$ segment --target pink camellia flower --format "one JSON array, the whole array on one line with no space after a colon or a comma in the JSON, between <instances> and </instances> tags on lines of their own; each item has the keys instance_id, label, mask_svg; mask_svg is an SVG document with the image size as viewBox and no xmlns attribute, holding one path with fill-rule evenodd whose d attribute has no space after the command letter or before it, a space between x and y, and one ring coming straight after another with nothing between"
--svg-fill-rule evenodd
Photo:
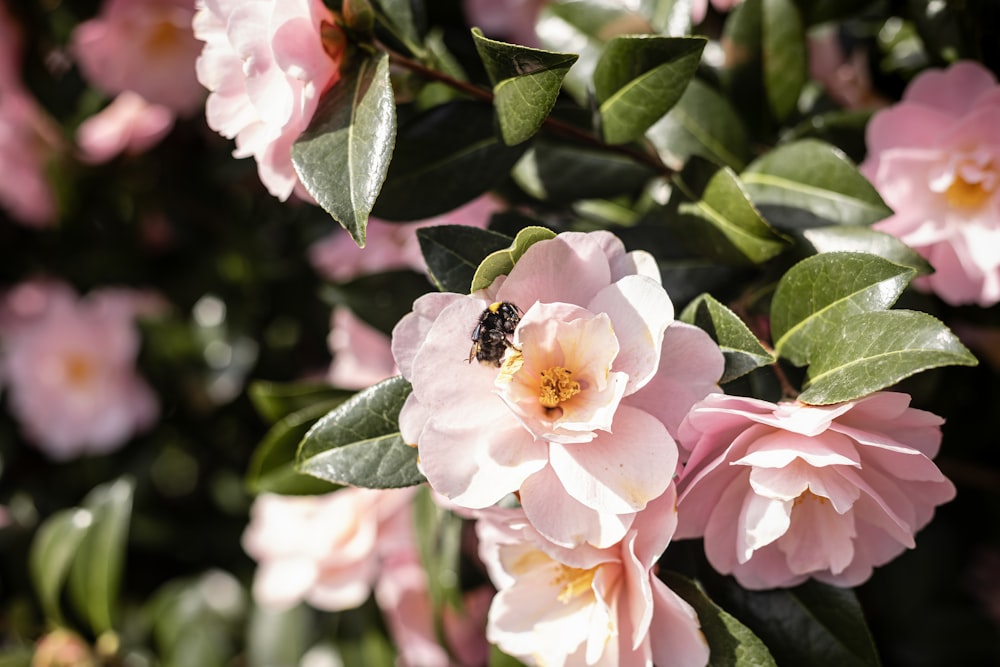
<instances>
[{"instance_id":1,"label":"pink camellia flower","mask_svg":"<svg viewBox=\"0 0 1000 667\"><path fill-rule=\"evenodd\" d=\"M928 70L917 76L906 89L901 102L872 116L865 135L869 154L860 167L895 213L873 227L896 236L922 254L935 267L935 274L914 280L915 286L932 291L950 304L977 304L985 307L1000 302L1000 88L994 75L980 64L963 60L943 70Z\"/></svg>"},{"instance_id":2,"label":"pink camellia flower","mask_svg":"<svg viewBox=\"0 0 1000 667\"><path fill-rule=\"evenodd\" d=\"M428 585L427 574L414 544L412 549L399 551L384 560L382 570L375 586L375 599L385 619L387 627L399 654L398 664L402 667L472 667L488 664L488 645L485 634L486 618L493 592L488 585L469 591L462 596L462 606L460 610L448 605L441 610L441 624L446 647L441 646L435 627L434 616Z\"/></svg>"},{"instance_id":3,"label":"pink camellia flower","mask_svg":"<svg viewBox=\"0 0 1000 667\"><path fill-rule=\"evenodd\" d=\"M742 0L692 0L691 9L692 22L696 25L700 24L705 18L707 14L709 3L711 1L711 5L719 12L729 12L734 7L742 2Z\"/></svg>"},{"instance_id":4,"label":"pink camellia flower","mask_svg":"<svg viewBox=\"0 0 1000 667\"><path fill-rule=\"evenodd\" d=\"M857 400L829 406L812 406L794 402L771 403L758 399L712 394L694 407L680 428L679 442L692 452L678 482L680 519L676 537L703 537L707 558L719 573L733 574L744 587L752 589L794 586L810 578L845 587L858 586L871 575L873 567L886 563L914 544L914 534L930 521L935 507L954 498L955 490L931 460L939 449L942 419L931 413L911 408L908 394L879 392Z\"/></svg>"},{"instance_id":5,"label":"pink camellia flower","mask_svg":"<svg viewBox=\"0 0 1000 667\"><path fill-rule=\"evenodd\" d=\"M154 146L170 132L174 123L174 114L166 107L149 103L139 95L129 90L118 95L113 102L100 112L84 121L77 130L77 143L83 160L90 163L103 163L122 153L133 155L140 154Z\"/></svg>"},{"instance_id":6,"label":"pink camellia flower","mask_svg":"<svg viewBox=\"0 0 1000 667\"><path fill-rule=\"evenodd\" d=\"M43 227L52 225L57 217L57 202L46 172L50 162L58 155L62 142L56 124L41 108L28 92L18 86L7 89L0 88L0 159L0 205L17 221L28 226Z\"/></svg>"},{"instance_id":7,"label":"pink camellia flower","mask_svg":"<svg viewBox=\"0 0 1000 667\"><path fill-rule=\"evenodd\" d=\"M227 138L236 138L235 158L254 156L261 180L271 194L283 201L294 191L305 200L312 200L297 178L291 159L291 147L315 113L320 96L338 80L338 70L345 42L335 25L332 12L319 0L199 0L193 24L195 36L206 43L197 61L197 79L210 91L206 111L209 126Z\"/></svg>"},{"instance_id":8,"label":"pink camellia flower","mask_svg":"<svg viewBox=\"0 0 1000 667\"><path fill-rule=\"evenodd\" d=\"M480 541L480 556L498 590L489 612L486 637L500 649L529 665L562 665L566 667L699 666L707 664L710 652L694 610L654 575L653 567L669 542L677 524L676 491L673 485L638 515L621 542L600 549L587 544L574 548L560 547L549 542L534 529L520 510L484 510L476 526Z\"/></svg>"},{"instance_id":9,"label":"pink camellia flower","mask_svg":"<svg viewBox=\"0 0 1000 667\"><path fill-rule=\"evenodd\" d=\"M416 488L381 490L348 487L328 494L316 496L282 496L266 493L257 497L251 511L251 520L243 535L243 549L259 563L252 588L254 597L259 604L278 609L289 608L303 600L317 609L333 611L357 607L369 597L380 570L382 557L404 547L411 548L413 543L409 509Z\"/></svg>"},{"instance_id":10,"label":"pink camellia flower","mask_svg":"<svg viewBox=\"0 0 1000 667\"><path fill-rule=\"evenodd\" d=\"M79 24L73 33L71 48L85 79L110 96L132 90L152 104L161 105L181 115L192 114L202 106L204 93L195 76L194 64L201 46L190 30L194 11L194 0L105 0L97 17Z\"/></svg>"},{"instance_id":11,"label":"pink camellia flower","mask_svg":"<svg viewBox=\"0 0 1000 667\"><path fill-rule=\"evenodd\" d=\"M335 386L347 389L362 389L398 374L391 350L389 337L361 320L346 308L338 308L333 311L328 342L333 358L328 374L329 382Z\"/></svg>"},{"instance_id":12,"label":"pink camellia flower","mask_svg":"<svg viewBox=\"0 0 1000 667\"><path fill-rule=\"evenodd\" d=\"M538 47L538 42L535 27L541 9L549 0L464 0L463 7L469 24L482 29L486 35L525 46Z\"/></svg>"},{"instance_id":13,"label":"pink camellia flower","mask_svg":"<svg viewBox=\"0 0 1000 667\"><path fill-rule=\"evenodd\" d=\"M158 415L158 402L150 387L136 372L135 363L141 341L133 319L147 307L148 299L128 289L97 289L81 300L63 283L29 282L16 287L3 296L0 317L0 338L3 344L2 372L9 389L9 406L28 437L53 460L66 460L84 454L106 453L119 447L135 434L151 427Z\"/></svg>"},{"instance_id":14,"label":"pink camellia flower","mask_svg":"<svg viewBox=\"0 0 1000 667\"><path fill-rule=\"evenodd\" d=\"M400 414L402 438L418 447L420 468L434 489L461 507L485 508L516 491L530 522L550 540L568 547L586 542L604 548L620 540L639 511L668 488L679 459L672 434L691 405L715 389L723 368L722 353L702 330L673 321L673 305L661 285L654 258L643 251L627 253L621 241L608 232L568 233L531 245L507 276L498 278L489 289L472 294L434 293L422 296L394 329L392 345L396 362L413 389ZM470 361L471 335L483 317L479 331L487 362ZM516 309L524 312L518 323L504 317L510 335L499 328L498 318Z\"/></svg>"},{"instance_id":15,"label":"pink camellia flower","mask_svg":"<svg viewBox=\"0 0 1000 667\"><path fill-rule=\"evenodd\" d=\"M884 106L888 103L874 90L869 74L868 55L863 49L857 48L848 53L845 52L836 28L833 24L825 24L809 31L807 44L810 77L821 84L828 95L838 104L847 109L875 108Z\"/></svg>"},{"instance_id":16,"label":"pink camellia flower","mask_svg":"<svg viewBox=\"0 0 1000 667\"><path fill-rule=\"evenodd\" d=\"M360 248L347 232L341 228L314 243L309 250L310 262L320 275L330 280L344 282L360 276L387 271L409 269L420 272L427 271L416 233L422 227L441 225L463 225L486 228L492 214L501 209L501 202L489 195L483 195L447 213L427 219L408 223L393 223L374 218L369 219L367 227L367 242L365 248Z\"/></svg>"}]
</instances>

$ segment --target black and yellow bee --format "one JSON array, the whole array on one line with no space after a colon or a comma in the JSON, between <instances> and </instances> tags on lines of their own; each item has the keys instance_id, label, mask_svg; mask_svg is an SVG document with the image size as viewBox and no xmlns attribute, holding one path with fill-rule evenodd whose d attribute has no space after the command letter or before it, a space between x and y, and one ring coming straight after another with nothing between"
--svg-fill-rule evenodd
<instances>
[{"instance_id":1,"label":"black and yellow bee","mask_svg":"<svg viewBox=\"0 0 1000 667\"><path fill-rule=\"evenodd\" d=\"M494 302L483 311L472 333L471 337L473 344L467 361L471 362L473 358L482 363L500 367L506 348L513 346L510 338L513 334L520 320L523 313L515 304L508 302Z\"/></svg>"}]
</instances>

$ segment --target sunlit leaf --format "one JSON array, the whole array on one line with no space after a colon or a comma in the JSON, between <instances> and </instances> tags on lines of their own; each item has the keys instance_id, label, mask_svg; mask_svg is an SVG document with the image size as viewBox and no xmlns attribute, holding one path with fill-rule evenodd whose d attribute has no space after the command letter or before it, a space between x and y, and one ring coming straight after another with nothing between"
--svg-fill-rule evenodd
<instances>
[{"instance_id":1,"label":"sunlit leaf","mask_svg":"<svg viewBox=\"0 0 1000 667\"><path fill-rule=\"evenodd\" d=\"M738 316L710 295L705 293L688 304L678 319L684 322L697 326L705 331L716 341L725 358L725 369L720 382L725 383L742 376L756 368L773 363L775 359L761 344L758 339Z\"/></svg>"},{"instance_id":2,"label":"sunlit leaf","mask_svg":"<svg viewBox=\"0 0 1000 667\"><path fill-rule=\"evenodd\" d=\"M360 392L317 422L303 439L297 457L299 471L333 483L370 488L395 488L416 485L425 479L417 468L417 449L403 441L399 431L398 415L411 389L410 384L399 375Z\"/></svg>"},{"instance_id":3,"label":"sunlit leaf","mask_svg":"<svg viewBox=\"0 0 1000 667\"><path fill-rule=\"evenodd\" d=\"M304 186L322 208L349 231L360 247L365 245L367 220L384 181L392 154L396 130L395 100L389 77L388 55L383 52L368 56L356 50L342 67L340 79L322 98L310 124L292 147L292 161Z\"/></svg>"},{"instance_id":4,"label":"sunlit leaf","mask_svg":"<svg viewBox=\"0 0 1000 667\"><path fill-rule=\"evenodd\" d=\"M472 283L472 292L488 287L496 277L508 274L516 262L530 246L539 241L555 237L555 232L543 227L526 227L519 232L509 247L492 253L485 258L477 268Z\"/></svg>"},{"instance_id":5,"label":"sunlit leaf","mask_svg":"<svg viewBox=\"0 0 1000 667\"><path fill-rule=\"evenodd\" d=\"M806 230L803 235L812 245L818 253L841 252L860 252L879 256L894 263L913 268L919 276L931 273L933 269L926 259L894 236L867 227L839 226L823 227Z\"/></svg>"},{"instance_id":6,"label":"sunlit leaf","mask_svg":"<svg viewBox=\"0 0 1000 667\"><path fill-rule=\"evenodd\" d=\"M808 77L807 66L808 60L804 28L797 8L792 0L762 0L762 61L767 98L772 111L777 119L784 120L795 110L801 90Z\"/></svg>"},{"instance_id":7,"label":"sunlit leaf","mask_svg":"<svg viewBox=\"0 0 1000 667\"><path fill-rule=\"evenodd\" d=\"M34 588L46 617L56 623L61 623L63 618L60 608L61 593L72 563L84 538L93 525L93 513L85 509L76 508L59 511L48 518L39 528L32 543L28 561L30 575Z\"/></svg>"}]
</instances>

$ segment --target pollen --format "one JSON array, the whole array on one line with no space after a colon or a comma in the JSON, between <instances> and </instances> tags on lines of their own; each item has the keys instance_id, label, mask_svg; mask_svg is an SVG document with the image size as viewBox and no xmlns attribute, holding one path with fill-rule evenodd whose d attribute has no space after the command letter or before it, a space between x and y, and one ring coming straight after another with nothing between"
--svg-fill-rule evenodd
<instances>
[{"instance_id":1,"label":"pollen","mask_svg":"<svg viewBox=\"0 0 1000 667\"><path fill-rule=\"evenodd\" d=\"M563 603L568 603L581 596L591 592L594 578L596 574L597 568L584 569L561 565L552 586L559 588L558 600Z\"/></svg>"},{"instance_id":2,"label":"pollen","mask_svg":"<svg viewBox=\"0 0 1000 667\"><path fill-rule=\"evenodd\" d=\"M556 408L561 403L568 400L581 391L580 384L571 378L572 373L567 369L557 366L541 372L541 377L539 401L545 408Z\"/></svg>"},{"instance_id":3,"label":"pollen","mask_svg":"<svg viewBox=\"0 0 1000 667\"><path fill-rule=\"evenodd\" d=\"M970 183L960 176L954 179L945 192L945 198L951 206L958 208L977 208L981 206L990 194L981 182Z\"/></svg>"},{"instance_id":4,"label":"pollen","mask_svg":"<svg viewBox=\"0 0 1000 667\"><path fill-rule=\"evenodd\" d=\"M94 363L88 356L81 354L70 354L64 359L63 366L64 378L68 384L79 387L86 385L96 373L96 369Z\"/></svg>"}]
</instances>

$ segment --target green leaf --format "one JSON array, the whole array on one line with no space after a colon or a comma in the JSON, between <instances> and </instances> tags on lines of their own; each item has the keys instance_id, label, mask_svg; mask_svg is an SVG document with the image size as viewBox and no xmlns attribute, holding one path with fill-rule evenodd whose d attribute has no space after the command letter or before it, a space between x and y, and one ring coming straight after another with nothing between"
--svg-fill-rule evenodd
<instances>
[{"instance_id":1,"label":"green leaf","mask_svg":"<svg viewBox=\"0 0 1000 667\"><path fill-rule=\"evenodd\" d=\"M802 234L812 245L818 253L841 252L860 252L879 256L894 263L913 268L918 276L933 273L933 267L919 254L894 236L867 227L847 226L832 226L807 230Z\"/></svg>"},{"instance_id":2,"label":"green leaf","mask_svg":"<svg viewBox=\"0 0 1000 667\"><path fill-rule=\"evenodd\" d=\"M258 414L269 423L273 423L290 414L318 403L345 399L353 392L335 388L325 382L274 382L258 380L250 384L247 391L249 397Z\"/></svg>"},{"instance_id":3,"label":"green leaf","mask_svg":"<svg viewBox=\"0 0 1000 667\"><path fill-rule=\"evenodd\" d=\"M671 205L675 205L678 215L673 223L677 232L691 248L709 258L732 264L755 264L763 262L785 250L787 241L763 219L752 203L737 175L727 167L720 167L700 157L693 156L674 180L674 190L671 196Z\"/></svg>"},{"instance_id":4,"label":"green leaf","mask_svg":"<svg viewBox=\"0 0 1000 667\"><path fill-rule=\"evenodd\" d=\"M574 54L555 52L515 45L486 38L478 28L472 28L472 34L475 46L493 86L494 103L503 139L507 145L515 145L527 140L536 133L552 110L560 93L562 82L570 68L579 58Z\"/></svg>"},{"instance_id":5,"label":"green leaf","mask_svg":"<svg viewBox=\"0 0 1000 667\"><path fill-rule=\"evenodd\" d=\"M511 237L491 231L465 225L442 225L417 229L417 235L421 249L432 280L438 289L445 292L468 293L477 268L486 256L497 250L508 247L512 241Z\"/></svg>"},{"instance_id":6,"label":"green leaf","mask_svg":"<svg viewBox=\"0 0 1000 667\"><path fill-rule=\"evenodd\" d=\"M556 237L555 232L543 227L531 226L521 229L511 244L508 248L496 251L487 256L477 268L471 286L472 292L487 288L499 275L507 275L517 261L531 245L539 241Z\"/></svg>"},{"instance_id":7,"label":"green leaf","mask_svg":"<svg viewBox=\"0 0 1000 667\"><path fill-rule=\"evenodd\" d=\"M792 0L762 0L762 60L766 92L769 105L776 119L784 120L795 110L801 90L808 78L808 57L804 29L798 9Z\"/></svg>"},{"instance_id":8,"label":"green leaf","mask_svg":"<svg viewBox=\"0 0 1000 667\"><path fill-rule=\"evenodd\" d=\"M405 46L415 53L420 53L421 35L423 31L423 15L415 12L413 0L373 0L382 11L379 17L382 24L387 26Z\"/></svg>"},{"instance_id":9,"label":"green leaf","mask_svg":"<svg viewBox=\"0 0 1000 667\"><path fill-rule=\"evenodd\" d=\"M54 624L63 624L60 608L60 595L71 565L84 538L93 525L93 513L85 509L75 508L60 511L53 514L40 526L31 544L28 566L32 582L46 618Z\"/></svg>"},{"instance_id":10,"label":"green leaf","mask_svg":"<svg viewBox=\"0 0 1000 667\"><path fill-rule=\"evenodd\" d=\"M396 142L396 151L373 214L387 220L406 221L424 219L450 211L484 193L501 183L528 146L524 145L508 147L495 135L493 107L481 102L469 101L455 101L435 107L419 114L400 126Z\"/></svg>"},{"instance_id":11,"label":"green leaf","mask_svg":"<svg viewBox=\"0 0 1000 667\"><path fill-rule=\"evenodd\" d=\"M654 174L650 168L627 157L578 145L537 139L515 167L512 176L516 183L526 192L537 199L553 203L568 203L583 199L607 198L639 192Z\"/></svg>"},{"instance_id":12,"label":"green leaf","mask_svg":"<svg viewBox=\"0 0 1000 667\"><path fill-rule=\"evenodd\" d=\"M860 313L887 309L892 306L913 277L915 271L876 256L862 253L843 253L837 252L812 256L793 266L781 279L776 287L771 306L771 324L775 353L799 366L812 363L812 354L830 345L834 339L847 335L853 337L855 332L844 329L844 318Z\"/></svg>"},{"instance_id":13,"label":"green leaf","mask_svg":"<svg viewBox=\"0 0 1000 667\"><path fill-rule=\"evenodd\" d=\"M805 403L828 404L852 400L890 386L911 375L932 368L950 365L976 366L978 362L951 331L937 319L923 312L900 310L865 313L842 319L841 335L814 349L803 390L798 399Z\"/></svg>"},{"instance_id":14,"label":"green leaf","mask_svg":"<svg viewBox=\"0 0 1000 667\"><path fill-rule=\"evenodd\" d=\"M347 283L324 286L321 293L324 300L334 306L345 307L352 311L356 316L379 331L389 335L400 318L411 310L413 301L434 288L425 274L406 269L363 275Z\"/></svg>"},{"instance_id":15,"label":"green leaf","mask_svg":"<svg viewBox=\"0 0 1000 667\"><path fill-rule=\"evenodd\" d=\"M374 27L375 19L375 12L370 0L343 0L341 10L345 25L352 31L366 35L370 35Z\"/></svg>"},{"instance_id":16,"label":"green leaf","mask_svg":"<svg viewBox=\"0 0 1000 667\"><path fill-rule=\"evenodd\" d=\"M356 243L362 248L365 244L367 220L384 181L393 151L396 128L395 100L389 76L388 55L383 51L370 56L354 50L341 68L341 78L323 96L309 126L292 147L292 161L303 185L321 207L350 232Z\"/></svg>"},{"instance_id":17,"label":"green leaf","mask_svg":"<svg viewBox=\"0 0 1000 667\"><path fill-rule=\"evenodd\" d=\"M296 467L296 456L300 443L310 428L323 416L350 398L351 392L340 390L341 397L334 400L326 400L308 405L285 416L275 423L258 445L252 456L246 475L246 486L252 494L267 492L289 495L311 495L333 491L336 487L328 482L299 472Z\"/></svg>"},{"instance_id":18,"label":"green leaf","mask_svg":"<svg viewBox=\"0 0 1000 667\"><path fill-rule=\"evenodd\" d=\"M751 154L746 130L741 119L727 99L712 87L696 78L690 83L677 103L665 116L648 129L646 135L657 150L664 163L675 169L680 169L691 155L699 155L714 162L742 170Z\"/></svg>"},{"instance_id":19,"label":"green leaf","mask_svg":"<svg viewBox=\"0 0 1000 667\"><path fill-rule=\"evenodd\" d=\"M851 161L835 146L813 139L805 139L778 147L752 163L741 175L743 181L753 201L771 223L779 227L795 229L820 225L869 225L890 215L892 211L886 206L876 190Z\"/></svg>"},{"instance_id":20,"label":"green leaf","mask_svg":"<svg viewBox=\"0 0 1000 667\"><path fill-rule=\"evenodd\" d=\"M707 40L693 37L670 37L633 35L613 38L607 45L594 70L594 88L600 112L602 136L609 144L620 144L638 139L680 99L697 68Z\"/></svg>"},{"instance_id":21,"label":"green leaf","mask_svg":"<svg viewBox=\"0 0 1000 667\"><path fill-rule=\"evenodd\" d=\"M525 667L524 664L515 658L505 653L495 645L491 645L488 663L488 667Z\"/></svg>"},{"instance_id":22,"label":"green leaf","mask_svg":"<svg viewBox=\"0 0 1000 667\"><path fill-rule=\"evenodd\" d=\"M417 468L417 450L403 441L398 428L398 415L411 390L410 384L399 375L362 391L324 417L309 430L301 444L297 458L299 471L334 483L369 488L395 488L416 485L425 480Z\"/></svg>"},{"instance_id":23,"label":"green leaf","mask_svg":"<svg viewBox=\"0 0 1000 667\"><path fill-rule=\"evenodd\" d=\"M131 514L135 482L128 478L119 479L94 488L85 499L83 505L93 516L91 527L84 534L70 568L68 582L70 598L78 612L96 634L113 629L118 602L128 529Z\"/></svg>"},{"instance_id":24,"label":"green leaf","mask_svg":"<svg viewBox=\"0 0 1000 667\"><path fill-rule=\"evenodd\" d=\"M312 612L306 604L300 604L288 609L276 609L255 605L251 611L246 634L248 667L276 667L282 665L299 665L308 647Z\"/></svg>"},{"instance_id":25,"label":"green leaf","mask_svg":"<svg viewBox=\"0 0 1000 667\"><path fill-rule=\"evenodd\" d=\"M692 26L692 0L640 0L639 11L648 18L654 32L672 36L683 36L691 33Z\"/></svg>"},{"instance_id":26,"label":"green leaf","mask_svg":"<svg viewBox=\"0 0 1000 667\"><path fill-rule=\"evenodd\" d=\"M725 358L725 370L719 383L727 383L759 367L774 363L775 359L764 347L741 319L724 305L708 294L703 294L690 302L678 318L684 322L697 326L707 332L719 346Z\"/></svg>"},{"instance_id":27,"label":"green leaf","mask_svg":"<svg viewBox=\"0 0 1000 667\"><path fill-rule=\"evenodd\" d=\"M703 632L710 648L710 666L715 667L769 667L777 664L765 644L748 628L716 604L692 581L673 572L666 572L663 578L669 587L695 609Z\"/></svg>"},{"instance_id":28,"label":"green leaf","mask_svg":"<svg viewBox=\"0 0 1000 667\"><path fill-rule=\"evenodd\" d=\"M723 596L713 591L713 598L745 624L763 641L779 665L808 665L812 667L879 667L880 661L861 609L853 590L811 581L794 588L759 591L747 591L733 583L727 585Z\"/></svg>"},{"instance_id":29,"label":"green leaf","mask_svg":"<svg viewBox=\"0 0 1000 667\"><path fill-rule=\"evenodd\" d=\"M463 602L460 581L460 566L463 520L457 515L442 507L433 498L428 486L419 490L414 500L414 527L417 538L416 542L421 564L427 575L427 594L430 599L433 618L433 626L437 639L442 646L448 646L444 622L444 612L446 608L461 610Z\"/></svg>"}]
</instances>

